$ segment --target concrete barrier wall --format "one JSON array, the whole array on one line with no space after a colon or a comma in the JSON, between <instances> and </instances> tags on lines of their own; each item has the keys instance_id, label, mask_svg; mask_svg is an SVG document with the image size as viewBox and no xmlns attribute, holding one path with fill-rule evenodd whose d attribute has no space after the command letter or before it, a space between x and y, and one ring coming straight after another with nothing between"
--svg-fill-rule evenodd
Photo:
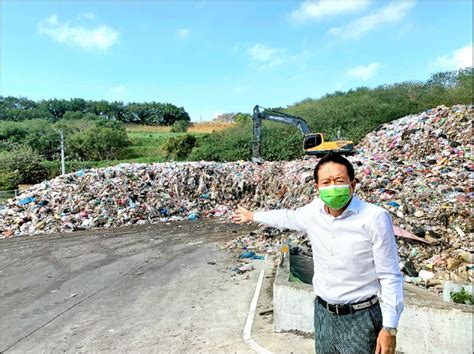
<instances>
[{"instance_id":1,"label":"concrete barrier wall","mask_svg":"<svg viewBox=\"0 0 474 354\"><path fill-rule=\"evenodd\" d=\"M282 264L278 267L273 288L273 310L274 330L277 332L296 330L308 333L314 333L314 293L311 285L294 282L289 282L289 265L288 258L285 258Z\"/></svg>"},{"instance_id":2,"label":"concrete barrier wall","mask_svg":"<svg viewBox=\"0 0 474 354\"><path fill-rule=\"evenodd\" d=\"M408 353L473 353L473 311L472 306L447 303L443 302L439 297L428 291L405 283L405 309L401 316L397 338L397 352ZM296 330L308 333L314 333L314 293L311 285L298 283L289 281L289 262L285 259L282 265L278 268L273 289L274 321L274 331L281 332Z\"/></svg>"},{"instance_id":3,"label":"concrete barrier wall","mask_svg":"<svg viewBox=\"0 0 474 354\"><path fill-rule=\"evenodd\" d=\"M314 297L314 293L311 288L308 290L302 285L298 286L274 286L274 291L273 295L274 303L274 327L275 331L280 332L293 330L297 330L308 333L313 333L314 329L313 319Z\"/></svg>"}]
</instances>

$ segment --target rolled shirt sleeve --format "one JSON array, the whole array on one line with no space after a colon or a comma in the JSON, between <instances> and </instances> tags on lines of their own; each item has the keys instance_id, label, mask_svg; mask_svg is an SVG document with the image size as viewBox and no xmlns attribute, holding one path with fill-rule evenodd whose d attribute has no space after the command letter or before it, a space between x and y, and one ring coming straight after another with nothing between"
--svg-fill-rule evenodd
<instances>
[{"instance_id":1,"label":"rolled shirt sleeve","mask_svg":"<svg viewBox=\"0 0 474 354\"><path fill-rule=\"evenodd\" d=\"M379 279L381 287L381 296L382 300L381 307L383 319L383 326L397 328L400 316L404 308L403 301L403 276L400 270L398 252L394 234L392 221L388 212L384 211L374 219L371 228L374 261L377 275Z\"/></svg>"}]
</instances>

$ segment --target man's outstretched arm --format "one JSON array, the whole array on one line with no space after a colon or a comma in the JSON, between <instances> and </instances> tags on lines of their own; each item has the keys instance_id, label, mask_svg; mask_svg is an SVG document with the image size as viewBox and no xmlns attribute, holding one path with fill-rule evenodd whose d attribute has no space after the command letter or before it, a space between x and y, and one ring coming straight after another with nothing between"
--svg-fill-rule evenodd
<instances>
[{"instance_id":1,"label":"man's outstretched arm","mask_svg":"<svg viewBox=\"0 0 474 354\"><path fill-rule=\"evenodd\" d=\"M232 216L232 221L238 224L248 223L252 221L262 223L266 225L278 228L283 228L300 231L305 231L304 214L304 209L305 207L294 210L283 209L261 212L253 212L244 208L239 206Z\"/></svg>"}]
</instances>

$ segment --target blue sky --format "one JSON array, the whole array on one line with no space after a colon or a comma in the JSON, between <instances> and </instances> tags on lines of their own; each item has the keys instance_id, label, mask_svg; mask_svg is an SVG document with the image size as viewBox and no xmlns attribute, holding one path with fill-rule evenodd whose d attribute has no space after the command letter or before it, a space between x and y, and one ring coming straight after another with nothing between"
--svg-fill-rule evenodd
<instances>
[{"instance_id":1,"label":"blue sky","mask_svg":"<svg viewBox=\"0 0 474 354\"><path fill-rule=\"evenodd\" d=\"M286 106L309 97L318 98L326 93L364 86L374 86L409 80L426 80L431 73L472 66L472 6L471 1L251 1L167 1L126 2L66 1L35 2L1 1L1 96L21 96L35 99L80 97L87 99L120 100L126 102L168 102L184 107L195 121L213 119L218 113L250 112L256 103L265 107Z\"/></svg>"}]
</instances>

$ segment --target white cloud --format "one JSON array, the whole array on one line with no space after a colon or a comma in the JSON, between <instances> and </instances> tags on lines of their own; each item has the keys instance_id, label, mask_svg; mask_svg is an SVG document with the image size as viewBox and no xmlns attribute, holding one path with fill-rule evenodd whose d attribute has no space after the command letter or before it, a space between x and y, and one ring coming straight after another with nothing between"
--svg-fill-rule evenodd
<instances>
[{"instance_id":1,"label":"white cloud","mask_svg":"<svg viewBox=\"0 0 474 354\"><path fill-rule=\"evenodd\" d=\"M180 38L187 38L189 35L190 34L190 30L187 28L181 28L176 31L176 35Z\"/></svg>"},{"instance_id":2,"label":"white cloud","mask_svg":"<svg viewBox=\"0 0 474 354\"><path fill-rule=\"evenodd\" d=\"M60 21L56 15L51 15L51 16L40 22L38 28L40 33L48 36L57 42L72 46L79 47L83 49L95 49L106 50L118 41L119 32L105 25L99 25L93 28L88 28L81 26L68 24Z\"/></svg>"},{"instance_id":3,"label":"white cloud","mask_svg":"<svg viewBox=\"0 0 474 354\"><path fill-rule=\"evenodd\" d=\"M53 14L54 15L52 15L43 21L46 23L50 25L57 25L58 23L58 18L57 16Z\"/></svg>"},{"instance_id":4,"label":"white cloud","mask_svg":"<svg viewBox=\"0 0 474 354\"><path fill-rule=\"evenodd\" d=\"M365 8L370 2L370 0L348 1L321 0L314 1L306 0L295 10L291 13L290 18L291 21L297 23L302 23L311 20L318 20L333 16L335 16Z\"/></svg>"},{"instance_id":5,"label":"white cloud","mask_svg":"<svg viewBox=\"0 0 474 354\"><path fill-rule=\"evenodd\" d=\"M381 25L388 23L396 23L402 20L405 16L408 10L414 6L414 2L392 2L385 7L371 13L371 14L361 17L342 26L331 28L328 33L344 39L349 39L358 38Z\"/></svg>"},{"instance_id":6,"label":"white cloud","mask_svg":"<svg viewBox=\"0 0 474 354\"><path fill-rule=\"evenodd\" d=\"M257 64L258 68L264 69L276 66L282 64L286 61L286 50L279 48L273 48L261 43L256 43L256 44L248 48L246 52L247 56L253 61Z\"/></svg>"},{"instance_id":7,"label":"white cloud","mask_svg":"<svg viewBox=\"0 0 474 354\"><path fill-rule=\"evenodd\" d=\"M367 66L356 66L348 70L347 74L352 77L365 81L366 81L375 76L381 66L381 64L377 62L373 62L375 63L368 64Z\"/></svg>"},{"instance_id":8,"label":"white cloud","mask_svg":"<svg viewBox=\"0 0 474 354\"><path fill-rule=\"evenodd\" d=\"M80 20L81 19L85 19L90 21L94 21L95 19L95 18L94 14L90 12L85 12L87 13L83 13L77 16L79 17L76 17Z\"/></svg>"},{"instance_id":9,"label":"white cloud","mask_svg":"<svg viewBox=\"0 0 474 354\"><path fill-rule=\"evenodd\" d=\"M447 55L441 56L436 58L435 62L435 66L442 70L453 70L460 69L473 66L473 48L472 44L456 50L451 55Z\"/></svg>"}]
</instances>

